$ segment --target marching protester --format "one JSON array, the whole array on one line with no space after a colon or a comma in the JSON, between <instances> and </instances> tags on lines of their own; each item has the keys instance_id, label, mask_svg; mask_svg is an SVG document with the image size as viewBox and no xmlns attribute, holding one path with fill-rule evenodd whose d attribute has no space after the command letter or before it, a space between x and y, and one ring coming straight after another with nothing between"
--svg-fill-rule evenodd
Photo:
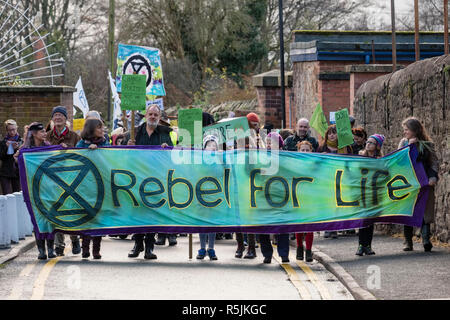
<instances>
[{"instance_id":1,"label":"marching protester","mask_svg":"<svg viewBox=\"0 0 450 320\"><path fill-rule=\"evenodd\" d=\"M156 240L155 245L165 245L166 239L168 239L168 244L169 246L173 246L177 245L177 234L159 233L158 231ZM164 111L161 111L161 116L159 121L159 125L163 126L170 127L170 120L167 115ZM177 136L173 130L169 133L172 143L172 145L176 145L177 140ZM175 144L174 142L175 139Z\"/></svg>"},{"instance_id":2,"label":"marching protester","mask_svg":"<svg viewBox=\"0 0 450 320\"><path fill-rule=\"evenodd\" d=\"M312 251L312 247L314 236L313 232L306 233L296 233L297 250L296 255L296 260L302 260L305 258L306 262L312 262L313 260ZM312 144L308 141L303 141L298 143L297 147L299 152L313 152L313 148ZM305 239L306 248L306 252L305 251L303 245L303 239Z\"/></svg>"},{"instance_id":3,"label":"marching protester","mask_svg":"<svg viewBox=\"0 0 450 320\"><path fill-rule=\"evenodd\" d=\"M49 128L47 134L48 140L51 145L60 145L64 148L68 148L75 147L80 140L80 136L75 132L70 129L67 124L67 112L66 107L62 106L58 106L53 108L51 118L51 123L54 125ZM56 233L55 238L55 251L58 256L64 256L65 241L65 237L63 233ZM72 254L79 254L81 251L79 237L75 235L71 235L70 237L72 244Z\"/></svg>"},{"instance_id":4,"label":"marching protester","mask_svg":"<svg viewBox=\"0 0 450 320\"><path fill-rule=\"evenodd\" d=\"M317 151L322 153L345 154L353 154L352 147L348 146L338 149L338 137L337 132L336 125L330 125L327 130L325 134L325 138L323 144L319 147ZM338 238L337 231L330 232L325 230L324 238L329 238L330 236L334 239Z\"/></svg>"},{"instance_id":5,"label":"marching protester","mask_svg":"<svg viewBox=\"0 0 450 320\"><path fill-rule=\"evenodd\" d=\"M302 118L298 120L296 128L294 135L289 136L285 141L283 149L289 151L297 151L297 144L302 141L307 141L311 143L313 147L313 152L317 151L319 147L319 143L317 141L314 137L310 136L309 131L310 129L309 122L306 118Z\"/></svg>"},{"instance_id":6,"label":"marching protester","mask_svg":"<svg viewBox=\"0 0 450 320\"><path fill-rule=\"evenodd\" d=\"M425 252L430 252L433 246L430 240L431 233L430 224L434 222L435 188L438 178L439 162L435 150L435 146L426 130L420 121L414 117L409 117L402 122L403 132L404 137L400 142L398 147L399 149L408 145L413 144L416 146L419 154L417 160L422 163L429 181L428 190L429 188L429 193L421 229L422 242ZM413 235L413 227L404 225L404 230L405 244L404 251L413 251L413 243L412 239Z\"/></svg>"},{"instance_id":7,"label":"marching protester","mask_svg":"<svg viewBox=\"0 0 450 320\"><path fill-rule=\"evenodd\" d=\"M34 122L26 127L26 134L25 141L21 148L27 149L46 146L48 146L51 144L46 140L47 134L44 127L41 123ZM41 260L46 260L48 256L48 258L55 258L56 256L54 248L54 244L55 236L51 233L43 233L38 236L35 231L36 244L39 252L38 259ZM47 254L45 246L47 243ZM18 153L17 151L16 156L17 158Z\"/></svg>"},{"instance_id":8,"label":"marching protester","mask_svg":"<svg viewBox=\"0 0 450 320\"><path fill-rule=\"evenodd\" d=\"M276 239L277 245L277 251L282 260L283 263L289 263L289 234L287 233L273 235ZM272 245L270 241L270 234L258 234L261 246L261 251L264 258L263 262L267 264L271 262L273 254L273 249ZM282 137L278 133L274 132L270 132L266 138L266 145L268 150L272 150L277 148L282 151L284 143Z\"/></svg>"},{"instance_id":9,"label":"marching protester","mask_svg":"<svg viewBox=\"0 0 450 320\"><path fill-rule=\"evenodd\" d=\"M354 137L354 142L351 147L352 147L353 154L359 154L359 152L365 149L366 145L367 135L366 131L362 128L361 127L357 127L352 129L353 139Z\"/></svg>"},{"instance_id":10,"label":"marching protester","mask_svg":"<svg viewBox=\"0 0 450 320\"><path fill-rule=\"evenodd\" d=\"M363 156L377 159L383 156L382 150L382 146L385 140L384 136L380 134L375 134L370 136L367 140L366 144L365 149L360 151L359 155ZM368 227L363 228L359 229L359 245L357 250L356 255L361 256L364 254L369 255L374 255L375 253L371 247L373 236L374 228L373 224Z\"/></svg>"},{"instance_id":11,"label":"marching protester","mask_svg":"<svg viewBox=\"0 0 450 320\"><path fill-rule=\"evenodd\" d=\"M126 133L121 145L158 145L164 148L164 147L173 146L170 134L172 130L170 127L158 125L161 117L161 109L156 105L151 105L147 108L145 116L146 122L136 128L135 137L130 137L130 131ZM134 234L135 241L135 245L128 255L128 257L133 258L138 257L140 253L145 250L144 259L157 259L157 256L153 253L155 241L155 233L148 233L144 234Z\"/></svg>"},{"instance_id":12,"label":"marching protester","mask_svg":"<svg viewBox=\"0 0 450 320\"><path fill-rule=\"evenodd\" d=\"M196 258L202 260L207 254L211 260L216 260L218 259L215 253L214 247L216 235L215 233L199 233L200 243L200 250L198 250L198 254ZM213 135L207 135L203 140L203 149L209 151L218 151L218 143L219 141L217 137ZM206 243L208 240L208 250L206 250Z\"/></svg>"},{"instance_id":13,"label":"marching protester","mask_svg":"<svg viewBox=\"0 0 450 320\"><path fill-rule=\"evenodd\" d=\"M81 140L77 143L76 147L81 148L87 148L91 150L95 150L99 147L106 146L110 145L109 140L105 138L104 131L104 126L102 120L95 118L88 118L85 122L83 130L81 134ZM94 236L82 235L82 258L88 258L90 254L89 250L90 244L91 239L93 243L93 248L92 253L94 259L101 259L100 250L102 236Z\"/></svg>"},{"instance_id":14,"label":"marching protester","mask_svg":"<svg viewBox=\"0 0 450 320\"><path fill-rule=\"evenodd\" d=\"M5 126L6 134L4 138L0 143L0 158L1 162L0 173L0 181L2 189L3 195L5 195L20 191L21 189L19 175L19 171L14 158L14 155L24 142L18 133L16 121L10 119L5 121Z\"/></svg>"}]
</instances>

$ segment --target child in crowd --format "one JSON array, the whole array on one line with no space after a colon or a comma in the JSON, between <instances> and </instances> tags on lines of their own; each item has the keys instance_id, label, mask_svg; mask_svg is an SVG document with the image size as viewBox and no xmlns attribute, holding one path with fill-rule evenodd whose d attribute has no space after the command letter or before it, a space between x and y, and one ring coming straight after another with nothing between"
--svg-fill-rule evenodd
<instances>
[{"instance_id":1,"label":"child in crowd","mask_svg":"<svg viewBox=\"0 0 450 320\"><path fill-rule=\"evenodd\" d=\"M306 262L313 262L312 251L312 247L314 235L311 231L308 233L296 233L297 248L296 259L299 260L303 260L304 258L303 238L305 239L306 247ZM311 143L305 140L297 144L298 152L313 152L313 147Z\"/></svg>"}]
</instances>

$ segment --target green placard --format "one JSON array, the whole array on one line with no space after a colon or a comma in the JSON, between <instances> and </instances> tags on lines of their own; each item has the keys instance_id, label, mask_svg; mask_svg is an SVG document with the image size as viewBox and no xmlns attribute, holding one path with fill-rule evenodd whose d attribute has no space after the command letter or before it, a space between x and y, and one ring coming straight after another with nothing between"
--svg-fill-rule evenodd
<instances>
[{"instance_id":1,"label":"green placard","mask_svg":"<svg viewBox=\"0 0 450 320\"><path fill-rule=\"evenodd\" d=\"M310 121L310 126L316 130L322 137L324 137L328 127L328 124L324 114L323 115L323 110L320 104L321 103L319 103L314 111Z\"/></svg>"},{"instance_id":2,"label":"green placard","mask_svg":"<svg viewBox=\"0 0 450 320\"><path fill-rule=\"evenodd\" d=\"M145 110L146 106L146 75L139 75L135 74L131 75L125 75L125 73L122 77L121 110Z\"/></svg>"},{"instance_id":3,"label":"green placard","mask_svg":"<svg viewBox=\"0 0 450 320\"><path fill-rule=\"evenodd\" d=\"M179 141L180 145L186 146L190 146L194 145L197 146L202 146L202 113L203 113L202 109L196 108L192 109L183 109L178 111L178 127Z\"/></svg>"},{"instance_id":4,"label":"green placard","mask_svg":"<svg viewBox=\"0 0 450 320\"><path fill-rule=\"evenodd\" d=\"M249 135L250 131L249 130L248 121L246 117L240 117L238 118L234 118L230 120L220 122L216 124L208 126L203 128L203 137L207 134L211 134L217 136L219 139L219 143L223 143L229 141L233 141L237 139L243 138Z\"/></svg>"},{"instance_id":5,"label":"green placard","mask_svg":"<svg viewBox=\"0 0 450 320\"><path fill-rule=\"evenodd\" d=\"M354 141L352 132L351 127L348 111L347 109L343 109L335 113L336 125L338 137L338 148L340 149L349 145L353 144Z\"/></svg>"}]
</instances>

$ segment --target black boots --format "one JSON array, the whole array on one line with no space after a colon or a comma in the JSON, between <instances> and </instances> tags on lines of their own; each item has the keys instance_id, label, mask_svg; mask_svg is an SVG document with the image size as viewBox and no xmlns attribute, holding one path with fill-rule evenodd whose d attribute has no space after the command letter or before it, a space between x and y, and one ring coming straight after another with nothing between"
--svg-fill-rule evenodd
<instances>
[{"instance_id":1,"label":"black boots","mask_svg":"<svg viewBox=\"0 0 450 320\"><path fill-rule=\"evenodd\" d=\"M45 245L46 240L45 239L41 239L41 240L36 239L36 242L39 253L38 258L40 260L46 260L47 258L46 250ZM55 258L56 256L54 252L54 240L47 240L47 246L48 254L48 258Z\"/></svg>"},{"instance_id":2,"label":"black boots","mask_svg":"<svg viewBox=\"0 0 450 320\"><path fill-rule=\"evenodd\" d=\"M405 224L404 228L404 232L405 242L404 241L405 247L404 245L403 251L413 251L413 239L412 241L413 235L413 227L407 226Z\"/></svg>"},{"instance_id":3,"label":"black boots","mask_svg":"<svg viewBox=\"0 0 450 320\"><path fill-rule=\"evenodd\" d=\"M157 239L155 243L157 245L165 245L166 239L167 238L165 233L158 233L157 235Z\"/></svg>"},{"instance_id":4,"label":"black boots","mask_svg":"<svg viewBox=\"0 0 450 320\"><path fill-rule=\"evenodd\" d=\"M46 260L47 258L45 247L45 240L40 240L36 239L36 242L39 253L38 258L40 260Z\"/></svg>"},{"instance_id":5,"label":"black boots","mask_svg":"<svg viewBox=\"0 0 450 320\"><path fill-rule=\"evenodd\" d=\"M81 250L80 243L79 239L74 240L76 241L72 241L72 252L74 255L79 254L80 254Z\"/></svg>"},{"instance_id":6,"label":"black boots","mask_svg":"<svg viewBox=\"0 0 450 320\"><path fill-rule=\"evenodd\" d=\"M296 258L298 260L303 260L304 258L304 252L303 247L297 247Z\"/></svg>"},{"instance_id":7,"label":"black boots","mask_svg":"<svg viewBox=\"0 0 450 320\"><path fill-rule=\"evenodd\" d=\"M176 234L169 234L168 236L169 246L173 246L177 245Z\"/></svg>"},{"instance_id":8,"label":"black boots","mask_svg":"<svg viewBox=\"0 0 450 320\"><path fill-rule=\"evenodd\" d=\"M48 258L55 258L56 256L56 254L54 252L54 240L47 240L47 248Z\"/></svg>"},{"instance_id":9,"label":"black boots","mask_svg":"<svg viewBox=\"0 0 450 320\"><path fill-rule=\"evenodd\" d=\"M145 252L144 259L157 259L157 256L152 252L154 248L154 242L153 240L146 237L145 240Z\"/></svg>"},{"instance_id":10,"label":"black boots","mask_svg":"<svg viewBox=\"0 0 450 320\"><path fill-rule=\"evenodd\" d=\"M249 245L248 248L246 255L245 254L244 259L254 259L256 256L256 250L254 245Z\"/></svg>"},{"instance_id":11,"label":"black boots","mask_svg":"<svg viewBox=\"0 0 450 320\"><path fill-rule=\"evenodd\" d=\"M136 236L135 240L135 244L133 249L132 249L128 255L129 258L134 258L139 256L140 252L144 251L144 246L143 239L139 237L138 239Z\"/></svg>"},{"instance_id":12,"label":"black boots","mask_svg":"<svg viewBox=\"0 0 450 320\"><path fill-rule=\"evenodd\" d=\"M305 258L306 262L312 262L313 260L312 250L310 250L306 249L306 256Z\"/></svg>"}]
</instances>

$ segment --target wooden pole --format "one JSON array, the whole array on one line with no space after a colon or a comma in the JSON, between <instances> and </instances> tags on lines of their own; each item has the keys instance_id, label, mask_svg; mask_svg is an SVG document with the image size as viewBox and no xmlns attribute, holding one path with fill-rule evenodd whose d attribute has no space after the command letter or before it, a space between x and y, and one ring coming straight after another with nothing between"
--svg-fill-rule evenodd
<instances>
[{"instance_id":1,"label":"wooden pole","mask_svg":"<svg viewBox=\"0 0 450 320\"><path fill-rule=\"evenodd\" d=\"M392 72L395 72L396 70L397 65L396 42L396 37L395 18L395 3L394 5L395 0L391 0L391 15L392 35L392 60L393 68Z\"/></svg>"},{"instance_id":2,"label":"wooden pole","mask_svg":"<svg viewBox=\"0 0 450 320\"><path fill-rule=\"evenodd\" d=\"M284 51L284 34L283 11L283 1L279 0L279 27L280 49L280 75L281 97L281 103L282 119L281 124L283 130L285 127L286 119L285 96L285 74Z\"/></svg>"},{"instance_id":3,"label":"wooden pole","mask_svg":"<svg viewBox=\"0 0 450 320\"><path fill-rule=\"evenodd\" d=\"M189 234L189 259L192 259L193 255L193 249L192 234Z\"/></svg>"},{"instance_id":4,"label":"wooden pole","mask_svg":"<svg viewBox=\"0 0 450 320\"><path fill-rule=\"evenodd\" d=\"M131 129L130 135L130 139L134 141L135 142L136 142L135 139L135 124L134 126L135 120L135 112L137 111L133 110L132 109L131 118L131 126L130 131Z\"/></svg>"},{"instance_id":5,"label":"wooden pole","mask_svg":"<svg viewBox=\"0 0 450 320\"><path fill-rule=\"evenodd\" d=\"M114 49L115 27L115 0L109 0L109 26L108 45L109 65L111 73L114 78L115 72ZM112 124L112 114L111 110L113 109L113 102L110 95L112 95L110 86L108 83L108 100L107 117L107 121Z\"/></svg>"},{"instance_id":6,"label":"wooden pole","mask_svg":"<svg viewBox=\"0 0 450 320\"><path fill-rule=\"evenodd\" d=\"M449 42L448 23L448 0L444 0L444 48L444 52L446 55L449 54Z\"/></svg>"},{"instance_id":7,"label":"wooden pole","mask_svg":"<svg viewBox=\"0 0 450 320\"><path fill-rule=\"evenodd\" d=\"M419 15L418 0L414 0L414 4L415 20L415 61L419 61L420 59L420 51L419 32Z\"/></svg>"}]
</instances>

